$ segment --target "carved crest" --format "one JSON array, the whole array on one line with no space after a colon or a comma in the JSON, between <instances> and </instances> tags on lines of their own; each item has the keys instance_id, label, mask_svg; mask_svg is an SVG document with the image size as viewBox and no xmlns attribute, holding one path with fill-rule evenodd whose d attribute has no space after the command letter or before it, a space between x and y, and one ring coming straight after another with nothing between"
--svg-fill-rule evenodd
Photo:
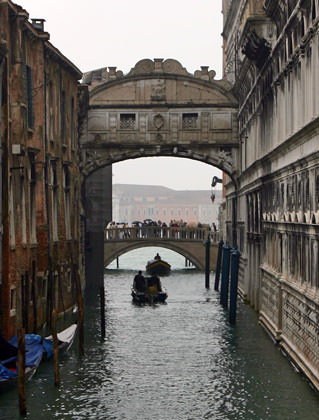
<instances>
[{"instance_id":1,"label":"carved crest","mask_svg":"<svg viewBox=\"0 0 319 420\"><path fill-rule=\"evenodd\" d=\"M165 81L163 80L157 80L155 85L152 86L152 92L151 99L157 101L161 101L166 99L166 90Z\"/></svg>"},{"instance_id":2,"label":"carved crest","mask_svg":"<svg viewBox=\"0 0 319 420\"><path fill-rule=\"evenodd\" d=\"M153 123L156 129L159 130L164 126L164 119L162 115L158 114L156 115L155 115L153 119Z\"/></svg>"}]
</instances>

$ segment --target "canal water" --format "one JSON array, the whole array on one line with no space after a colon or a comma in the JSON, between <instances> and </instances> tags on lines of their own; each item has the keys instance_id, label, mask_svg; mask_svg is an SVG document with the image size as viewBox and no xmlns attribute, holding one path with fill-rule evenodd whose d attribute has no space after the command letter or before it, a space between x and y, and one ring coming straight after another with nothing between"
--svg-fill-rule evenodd
<instances>
[{"instance_id":1,"label":"canal water","mask_svg":"<svg viewBox=\"0 0 319 420\"><path fill-rule=\"evenodd\" d=\"M257 323L257 316L249 306L239 302L236 327L231 327L227 321L227 315L219 304L219 294L211 290L207 291L204 286L204 274L193 268L185 268L184 259L171 251L154 248L145 248L121 256L119 271L113 264L105 271L107 336L104 342L100 341L99 307L93 293L86 303L85 355L81 360L78 355L77 342L61 362L61 374L62 382L59 388L54 388L52 363L43 363L27 386L28 419L73 419L130 420L191 420L195 419L232 420L296 420L319 419L319 394L312 389L303 376L296 371ZM161 281L168 291L168 303L140 307L132 304L130 293L131 282L136 270L144 268L147 260L152 258L157 251L173 266L172 274ZM0 420L19 419L16 388L0 395Z\"/></svg>"}]
</instances>

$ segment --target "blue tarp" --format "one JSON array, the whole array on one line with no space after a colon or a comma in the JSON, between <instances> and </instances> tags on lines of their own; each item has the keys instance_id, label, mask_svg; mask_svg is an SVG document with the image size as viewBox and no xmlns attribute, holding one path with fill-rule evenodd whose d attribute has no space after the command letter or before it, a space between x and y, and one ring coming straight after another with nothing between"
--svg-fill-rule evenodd
<instances>
[{"instance_id":1,"label":"blue tarp","mask_svg":"<svg viewBox=\"0 0 319 420\"><path fill-rule=\"evenodd\" d=\"M40 335L34 334L25 334L26 356L26 367L32 367L38 364L41 359L43 354L44 348L42 344L42 338ZM15 347L18 347L18 342L17 335L15 335L10 341L9 339L9 343Z\"/></svg>"}]
</instances>

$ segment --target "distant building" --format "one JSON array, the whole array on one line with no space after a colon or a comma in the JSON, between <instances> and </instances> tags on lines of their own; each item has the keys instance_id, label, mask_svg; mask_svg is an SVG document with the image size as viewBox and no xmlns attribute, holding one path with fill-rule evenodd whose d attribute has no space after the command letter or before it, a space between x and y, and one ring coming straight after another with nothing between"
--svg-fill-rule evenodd
<instances>
[{"instance_id":1,"label":"distant building","mask_svg":"<svg viewBox=\"0 0 319 420\"><path fill-rule=\"evenodd\" d=\"M44 31L43 20L34 18L30 23L28 13L21 7L9 1L1 1L0 16L1 23L0 46L1 120L2 174L0 197L2 210L0 224L4 226L0 236L2 274L0 278L1 322L1 332L8 337L12 336L18 326L23 326L28 331L35 331L49 319L52 308L60 312L70 309L75 301L75 275L83 273L80 222L80 197L81 189L78 159L78 81L82 76L81 72L49 42L49 34Z\"/></svg>"},{"instance_id":2,"label":"distant building","mask_svg":"<svg viewBox=\"0 0 319 420\"><path fill-rule=\"evenodd\" d=\"M160 186L120 184L115 184L113 187L113 220L117 222L122 222L131 223L134 221L142 221L146 219L159 220L168 223L172 220L183 220L187 222L198 222L211 224L214 222L217 226L218 220L218 207L222 200L222 194L221 190L214 190L215 199L213 203L211 197L213 193L209 190L188 190L178 191L168 188Z\"/></svg>"}]
</instances>

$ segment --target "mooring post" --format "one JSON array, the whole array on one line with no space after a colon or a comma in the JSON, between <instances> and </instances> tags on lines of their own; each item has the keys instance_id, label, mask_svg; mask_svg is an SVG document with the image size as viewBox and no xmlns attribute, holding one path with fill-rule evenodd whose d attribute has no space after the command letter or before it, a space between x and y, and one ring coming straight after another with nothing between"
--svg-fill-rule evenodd
<instances>
[{"instance_id":1,"label":"mooring post","mask_svg":"<svg viewBox=\"0 0 319 420\"><path fill-rule=\"evenodd\" d=\"M116 258L116 264L118 270L119 268L119 257Z\"/></svg>"},{"instance_id":2,"label":"mooring post","mask_svg":"<svg viewBox=\"0 0 319 420\"><path fill-rule=\"evenodd\" d=\"M223 256L222 271L221 288L220 299L220 303L227 309L228 301L229 278L230 262L230 254L231 248L228 242L227 241L223 248Z\"/></svg>"},{"instance_id":3,"label":"mooring post","mask_svg":"<svg viewBox=\"0 0 319 420\"><path fill-rule=\"evenodd\" d=\"M82 357L84 354L84 318L83 303L82 294L80 293L78 293L78 318L79 338L79 353Z\"/></svg>"},{"instance_id":4,"label":"mooring post","mask_svg":"<svg viewBox=\"0 0 319 420\"><path fill-rule=\"evenodd\" d=\"M209 233L206 242L206 250L205 269L205 285L206 289L209 289L210 285L210 247L211 243L210 238L210 236Z\"/></svg>"},{"instance_id":5,"label":"mooring post","mask_svg":"<svg viewBox=\"0 0 319 420\"><path fill-rule=\"evenodd\" d=\"M236 320L237 300L238 290L237 292L238 284L238 278L239 262L240 252L239 252L236 247L231 254L231 272L230 295L230 300L229 317L229 321L231 324L235 324Z\"/></svg>"},{"instance_id":6,"label":"mooring post","mask_svg":"<svg viewBox=\"0 0 319 420\"><path fill-rule=\"evenodd\" d=\"M21 415L25 416L27 412L26 403L26 389L25 366L25 356L26 352L25 347L25 328L19 328L17 332L18 336L18 383L19 405L19 409Z\"/></svg>"},{"instance_id":7,"label":"mooring post","mask_svg":"<svg viewBox=\"0 0 319 420\"><path fill-rule=\"evenodd\" d=\"M223 249L224 243L222 239L219 241L218 248L218 253L216 267L215 277L215 281L214 290L217 291L219 290L219 286L220 274L222 259Z\"/></svg>"},{"instance_id":8,"label":"mooring post","mask_svg":"<svg viewBox=\"0 0 319 420\"><path fill-rule=\"evenodd\" d=\"M104 340L106 335L106 331L105 312L105 295L104 280L103 278L103 283L100 287L100 300L101 318L101 339Z\"/></svg>"},{"instance_id":9,"label":"mooring post","mask_svg":"<svg viewBox=\"0 0 319 420\"><path fill-rule=\"evenodd\" d=\"M55 386L59 386L60 382L59 360L58 351L58 342L56 325L57 313L55 309L52 310L51 325L51 329L53 341L53 349L54 369L54 380Z\"/></svg>"}]
</instances>

